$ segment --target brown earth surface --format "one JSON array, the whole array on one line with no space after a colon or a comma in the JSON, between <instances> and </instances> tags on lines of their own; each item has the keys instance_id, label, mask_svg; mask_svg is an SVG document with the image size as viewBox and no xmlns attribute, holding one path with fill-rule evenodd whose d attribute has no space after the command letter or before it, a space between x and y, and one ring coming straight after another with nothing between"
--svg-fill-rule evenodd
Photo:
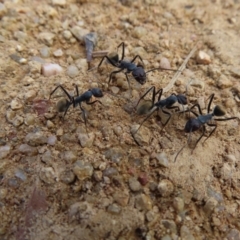
<instances>
[{"instance_id":1,"label":"brown earth surface","mask_svg":"<svg viewBox=\"0 0 240 240\"><path fill-rule=\"evenodd\" d=\"M187 95L189 108L198 102L204 114L207 114L209 98L214 92L211 113L215 105L221 105L227 113L222 119L234 116L240 118L239 108L240 98L240 2L236 0L195 1L181 0L166 1L158 0L132 1L124 0L120 1L34 0L1 0L0 5L0 97L1 101L0 136L0 239L76 239L87 240L160 239L164 240L179 239L240 239L240 155L239 122L237 118L227 121L211 121L209 125L217 123L218 127L211 137L203 142L215 127L206 125L206 132L194 150L194 145L201 134L201 129L190 135L184 132L184 127L189 118L189 114L173 114L169 123L161 130L167 114L160 113L153 115L135 132L146 116L138 116L135 106L139 99L150 87L155 86L157 90L163 88L162 100L173 93ZM125 60L140 54L143 63L137 58L135 63L143 64L146 71L153 68L166 67L183 70L178 72L158 70L147 73L147 82L141 86L129 73L132 97L123 71L113 76L113 81L108 85L110 72L118 69L104 61L101 67L97 69L102 52L116 52L118 45L125 42ZM76 98L75 86L78 86L80 94L95 86L103 90L104 96L94 105L81 104L86 111L87 127L84 123L84 115L79 107L69 109L63 120L62 113L56 111L56 104L66 107L59 99L67 96L59 88L49 100L50 93L60 84ZM96 32L97 38L90 72L87 64L84 37L89 32ZM46 63L57 63L63 68L57 75L45 76L43 69ZM140 107L148 114L149 101L140 101ZM117 50L121 58L121 47ZM145 99L151 99L150 93Z\"/></svg>"}]
</instances>

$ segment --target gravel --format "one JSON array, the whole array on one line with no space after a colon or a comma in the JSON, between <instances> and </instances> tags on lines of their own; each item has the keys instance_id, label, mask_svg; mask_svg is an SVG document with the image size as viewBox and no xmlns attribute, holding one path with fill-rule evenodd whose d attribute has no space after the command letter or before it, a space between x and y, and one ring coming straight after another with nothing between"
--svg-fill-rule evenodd
<instances>
[{"instance_id":1,"label":"gravel","mask_svg":"<svg viewBox=\"0 0 240 240\"><path fill-rule=\"evenodd\" d=\"M188 140L184 133L184 127L190 114L172 114L171 122L161 131L165 116L156 112L139 127L147 115L153 95L144 96L143 107L135 109L139 98L152 86L165 89L161 100L172 94L185 94L188 99L188 107L199 104L205 115L208 111L207 100L211 94L215 93L210 112L215 105L224 105L226 117L239 116L239 43L238 10L240 6L238 1L201 1L201 6L195 2L185 5L178 1L169 1L163 4L161 0L127 1L88 1L44 0L34 4L30 0L0 1L0 76L0 115L0 214L1 218L0 239L83 239L88 240L109 239L159 239L163 240L180 239L239 239L239 163L239 120L217 121L217 130L204 143L212 128L206 124L206 136L191 150L192 144L186 145L174 163L175 155L187 141L196 142L202 131L195 131ZM148 74L146 84L140 85L134 80L131 73L127 73L133 93L131 97L124 71L107 63L106 56L99 70L98 65L105 54L111 57L115 52L122 61L122 48L117 47L125 42L124 61L131 60L137 55L141 56L143 63L138 58L133 64L142 64L146 71L157 67L178 69L189 55L184 71L153 71ZM81 102L81 107L86 110L87 122L85 126L79 104L70 106L67 115L63 116L69 101L93 87L102 89L104 96L99 104L91 104L96 98L92 97L90 102ZM60 83L69 94L57 90L49 99L51 93ZM197 117L198 111L195 107L189 117ZM164 109L173 113L176 109ZM112 82L108 84L111 72Z\"/></svg>"}]
</instances>

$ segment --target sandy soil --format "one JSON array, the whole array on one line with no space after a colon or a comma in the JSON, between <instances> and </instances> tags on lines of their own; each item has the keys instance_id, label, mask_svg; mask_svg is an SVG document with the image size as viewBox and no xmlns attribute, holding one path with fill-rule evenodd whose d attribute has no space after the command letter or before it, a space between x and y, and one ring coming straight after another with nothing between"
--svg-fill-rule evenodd
<instances>
[{"instance_id":1,"label":"sandy soil","mask_svg":"<svg viewBox=\"0 0 240 240\"><path fill-rule=\"evenodd\" d=\"M240 95L240 55L239 51L240 19L240 1L198 1L176 0L167 2L159 0L132 1L124 0L120 1L34 0L2 0L0 4L0 97L1 101L0 110L0 239L79 239L83 240L116 239L160 239L164 240L179 239L240 239L240 167L238 161L240 157L239 120L211 121L219 127L205 143L204 141L214 128L206 124L206 133L194 149L194 144L202 134L200 130L191 135L191 139L175 159L177 153L187 142L189 134L184 132L184 127L189 118L189 114L173 114L169 123L162 129L165 115L152 115L134 135L134 131L146 116L138 115L135 107L140 97L152 86L164 90L162 100L174 93L186 95L189 108L198 102L204 114L207 114L209 98L214 93L211 112L216 104L225 109L226 115L218 118L240 117L239 109ZM164 71L154 71L147 73L147 82L141 86L129 73L132 97L124 73L114 74L112 84L108 84L110 73L117 69L104 61L101 67L96 69L101 59L95 56L91 62L92 71L88 71L84 35L90 32L96 33L98 39L93 54L116 52L120 43L125 42L125 59L132 60L137 54L142 57L145 71L163 66L179 69L191 52L193 53L182 72ZM104 94L99 103L91 105L81 104L86 111L87 123L85 128L82 109L70 107L64 119L56 107L60 97L68 98L59 88L49 100L50 93L60 84L74 97L76 84L81 94L91 88L100 88ZM55 75L44 76L43 66L47 63L57 63L63 70ZM117 52L121 58L121 47ZM151 99L151 94L144 99Z\"/></svg>"}]
</instances>

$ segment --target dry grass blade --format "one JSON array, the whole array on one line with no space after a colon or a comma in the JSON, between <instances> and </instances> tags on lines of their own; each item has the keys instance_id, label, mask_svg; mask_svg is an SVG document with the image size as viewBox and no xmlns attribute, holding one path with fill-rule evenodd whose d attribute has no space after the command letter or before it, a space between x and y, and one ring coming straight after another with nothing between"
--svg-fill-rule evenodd
<instances>
[{"instance_id":1,"label":"dry grass blade","mask_svg":"<svg viewBox=\"0 0 240 240\"><path fill-rule=\"evenodd\" d=\"M163 93L168 92L174 85L180 75L186 67L187 63L189 60L194 54L198 49L199 47L199 43L197 43L193 48L184 61L180 67L171 80L168 85L164 88L163 89Z\"/></svg>"}]
</instances>

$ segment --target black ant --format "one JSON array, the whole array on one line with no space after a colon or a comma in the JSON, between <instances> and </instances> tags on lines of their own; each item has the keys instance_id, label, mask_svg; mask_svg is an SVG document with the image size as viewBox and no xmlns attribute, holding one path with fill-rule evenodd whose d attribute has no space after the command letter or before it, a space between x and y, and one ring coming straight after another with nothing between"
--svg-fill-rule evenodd
<instances>
[{"instance_id":1,"label":"black ant","mask_svg":"<svg viewBox=\"0 0 240 240\"><path fill-rule=\"evenodd\" d=\"M163 89L161 89L156 92L156 90L155 86L154 86L147 90L147 92L142 95L139 100L136 106L136 109L141 99L142 99L151 91L153 91L151 103L151 106L148 111L151 113L142 121L142 122L136 132L139 130L142 125L156 110L160 110L167 115L168 115L168 119L166 121L163 125L163 128L167 125L172 116L172 114L168 111L164 110L166 109L170 110L171 109L179 109L179 106L173 106L174 104L178 102L179 104L186 105L187 103L187 99L185 95L181 94L172 94L168 97L164 99L161 100L162 92L163 94ZM159 101L155 102L155 99L158 94L158 100ZM184 112L184 109L183 111L180 112Z\"/></svg>"},{"instance_id":2,"label":"black ant","mask_svg":"<svg viewBox=\"0 0 240 240\"><path fill-rule=\"evenodd\" d=\"M79 96L79 91L77 86L75 86L77 95L76 97L70 95L67 91L62 85L58 85L50 94L49 100L51 97L58 88L61 88L63 92L67 95L68 99L64 99L64 101L59 101L58 106L58 111L60 112L64 112L63 118L64 118L70 106L71 106L72 104L74 109L79 104L81 111L82 109L84 121L86 127L86 114L84 109L81 104L83 102L84 102L89 105L91 105L97 102L100 102L98 103L103 104L98 100L96 100L92 102L90 102L92 96L99 98L103 97L103 93L102 93L101 89L97 88L92 88L80 95Z\"/></svg>"},{"instance_id":3,"label":"black ant","mask_svg":"<svg viewBox=\"0 0 240 240\"><path fill-rule=\"evenodd\" d=\"M184 130L186 133L190 133L187 142L179 151L176 156L174 161L176 161L176 160L178 156L185 146L189 144L191 137L192 132L196 131L202 128L202 133L201 135L196 142L192 150L193 151L196 147L199 141L201 140L205 133L206 129L205 124L206 124L211 127L214 127L208 136L204 141L205 142L215 131L217 127L217 123L208 123L212 120L219 121L226 121L234 119L236 119L239 117L219 118L214 118L215 116L220 117L225 115L226 114L224 110L218 105L215 106L212 112L210 112L211 103L212 103L214 97L213 93L211 96L210 94L210 98L207 110L207 112L209 114L203 115L199 104L196 104L191 107L188 111L193 113L196 117L197 118L190 118L187 122L185 126ZM199 114L198 114L191 109L195 108L196 107L198 108Z\"/></svg>"},{"instance_id":4,"label":"black ant","mask_svg":"<svg viewBox=\"0 0 240 240\"><path fill-rule=\"evenodd\" d=\"M123 41L117 48L121 47L122 45L122 55L120 60L118 55L113 57L113 58L108 57L107 55L102 58L97 68L99 68L101 65L104 59L106 58L111 65L115 67L120 68L120 70L117 70L110 73L109 82L110 83L112 79L113 74L115 74L121 72L126 69L125 75L128 82L129 89L131 89L130 86L130 82L128 76L129 73L132 73L133 78L139 83L142 85L146 83L146 73L156 70L163 70L178 71L178 70L163 68L154 68L146 72L144 69L143 65L137 64L139 65L134 64L134 61L138 58L143 62L142 58L138 55L135 56L130 62L125 60L124 61L125 53L125 44Z\"/></svg>"}]
</instances>

